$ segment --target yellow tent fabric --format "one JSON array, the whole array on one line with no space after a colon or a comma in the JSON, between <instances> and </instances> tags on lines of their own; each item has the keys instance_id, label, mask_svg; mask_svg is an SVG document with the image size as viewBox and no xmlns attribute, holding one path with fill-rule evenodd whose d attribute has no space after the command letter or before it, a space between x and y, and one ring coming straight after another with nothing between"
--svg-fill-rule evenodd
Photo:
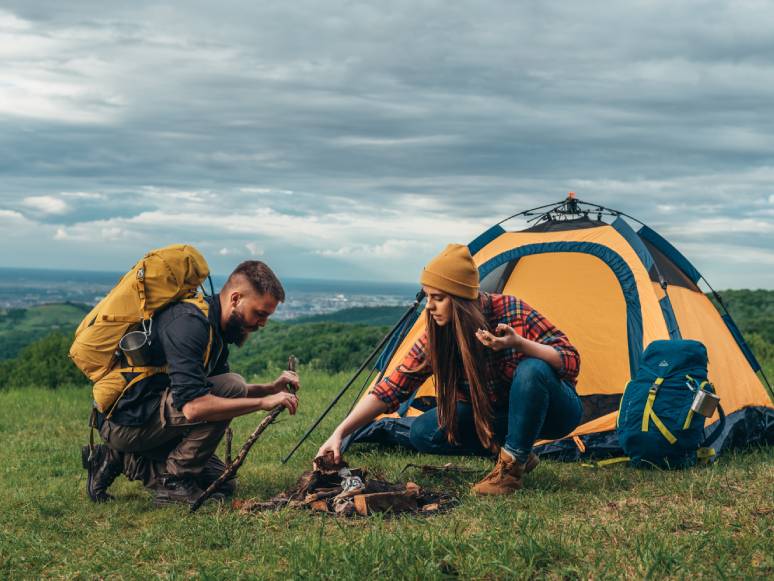
<instances>
[{"instance_id":1,"label":"yellow tent fabric","mask_svg":"<svg viewBox=\"0 0 774 581\"><path fill-rule=\"evenodd\" d=\"M728 416L750 409L762 414L761 425L774 436L774 405L767 391L718 311L697 285L700 275L675 248L644 226L637 232L620 216L611 223L580 216L572 219L549 219L536 228L518 232L507 232L498 225L470 244L471 252L482 276L482 289L517 296L529 303L565 332L581 354L581 367L577 390L585 405L584 421L562 444L588 448L580 441L615 430L617 406L624 388L637 366L641 352L654 340L675 338L695 339L705 344L709 355L709 374ZM424 331L424 317L422 312L389 358L382 371L387 375L401 362L413 344ZM431 378L416 392L415 401L423 401L436 395ZM422 413L421 406L411 404L388 416L410 418Z\"/></svg>"},{"instance_id":2,"label":"yellow tent fabric","mask_svg":"<svg viewBox=\"0 0 774 581\"><path fill-rule=\"evenodd\" d=\"M726 410L732 412L747 406L771 406L771 401L757 376L747 362L743 354L735 345L733 337L719 315L717 310L704 294L682 288L675 288L669 292L683 338L698 340L705 344L709 356L708 376L716 387Z\"/></svg>"}]
</instances>

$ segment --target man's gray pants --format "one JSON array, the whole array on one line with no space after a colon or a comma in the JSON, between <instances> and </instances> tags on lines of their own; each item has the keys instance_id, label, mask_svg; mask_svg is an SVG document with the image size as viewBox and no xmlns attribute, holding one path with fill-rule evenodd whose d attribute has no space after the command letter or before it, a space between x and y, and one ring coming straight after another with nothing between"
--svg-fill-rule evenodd
<instances>
[{"instance_id":1,"label":"man's gray pants","mask_svg":"<svg viewBox=\"0 0 774 581\"><path fill-rule=\"evenodd\" d=\"M124 475L130 480L141 480L146 487L153 489L160 487L164 476L199 479L204 475L213 480L223 469L223 463L213 455L231 420L208 422L189 422L182 412L173 407L171 392L168 388L162 395L158 412L142 426L122 426L106 420L100 430L101 437L111 448L124 453ZM209 393L221 397L231 398L246 397L248 387L240 374L228 373L207 378L213 385Z\"/></svg>"}]
</instances>

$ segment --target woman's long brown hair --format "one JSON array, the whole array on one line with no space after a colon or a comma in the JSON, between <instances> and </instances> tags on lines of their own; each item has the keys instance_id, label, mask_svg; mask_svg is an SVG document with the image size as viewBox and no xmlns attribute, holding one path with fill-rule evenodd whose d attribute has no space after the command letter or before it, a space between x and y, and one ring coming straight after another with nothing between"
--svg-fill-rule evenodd
<instances>
[{"instance_id":1,"label":"woman's long brown hair","mask_svg":"<svg viewBox=\"0 0 774 581\"><path fill-rule=\"evenodd\" d=\"M449 322L444 326L438 326L428 311L426 315L428 342L428 353L436 385L439 427L446 428L448 441L452 444L459 444L459 438L456 411L458 385L462 379L466 379L469 386L476 432L480 441L485 447L495 451L492 426L493 408L485 388L491 379L486 360L486 349L475 336L476 330L489 328L480 306L479 300L467 300L450 295L451 303L451 314Z\"/></svg>"}]
</instances>

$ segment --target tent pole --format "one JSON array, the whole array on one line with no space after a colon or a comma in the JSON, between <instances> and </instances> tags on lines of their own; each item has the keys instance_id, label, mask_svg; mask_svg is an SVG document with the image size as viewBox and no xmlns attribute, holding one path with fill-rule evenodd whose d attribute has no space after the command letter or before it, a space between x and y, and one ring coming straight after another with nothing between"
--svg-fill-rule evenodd
<instances>
[{"instance_id":1,"label":"tent pole","mask_svg":"<svg viewBox=\"0 0 774 581\"><path fill-rule=\"evenodd\" d=\"M371 379L372 376L377 367L374 365L362 385L352 403L347 413L348 416L357 404L360 399L363 392ZM410 325L404 324L401 332L396 342L395 341L396 348L401 345L409 330ZM360 431L357 430L345 438L342 443L342 453L346 451L352 438ZM386 365L385 368L381 370L374 382L377 383L382 379L386 371ZM409 323L407 319L405 323Z\"/></svg>"},{"instance_id":2,"label":"tent pole","mask_svg":"<svg viewBox=\"0 0 774 581\"><path fill-rule=\"evenodd\" d=\"M387 343L398 328L414 313L424 297L424 291L419 291L417 294L413 303L389 332L384 337L374 350L373 350L346 384L339 392L296 444L292 450L281 460L284 465L312 433L369 364Z\"/></svg>"}]
</instances>

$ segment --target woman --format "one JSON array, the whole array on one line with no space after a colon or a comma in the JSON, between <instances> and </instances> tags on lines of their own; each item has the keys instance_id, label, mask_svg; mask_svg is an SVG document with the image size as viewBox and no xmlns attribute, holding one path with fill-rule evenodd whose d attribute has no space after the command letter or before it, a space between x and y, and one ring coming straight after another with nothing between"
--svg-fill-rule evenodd
<instances>
[{"instance_id":1,"label":"woman","mask_svg":"<svg viewBox=\"0 0 774 581\"><path fill-rule=\"evenodd\" d=\"M554 439L568 435L578 424L581 417L581 402L574 389L580 365L579 354L564 334L524 302L512 296L480 293L478 271L466 245L451 244L425 267L420 280L427 297L426 313L427 329L399 366L372 389L334 431L320 449L317 456L332 452L338 463L342 439L381 414L394 411L419 388L430 375L434 377L437 393L437 407L418 417L411 426L410 441L418 451L440 454L476 454L499 453L496 467L473 488L476 493L486 495L511 493L521 488L523 475L537 467L538 459L531 449L537 438Z\"/></svg>"}]
</instances>

